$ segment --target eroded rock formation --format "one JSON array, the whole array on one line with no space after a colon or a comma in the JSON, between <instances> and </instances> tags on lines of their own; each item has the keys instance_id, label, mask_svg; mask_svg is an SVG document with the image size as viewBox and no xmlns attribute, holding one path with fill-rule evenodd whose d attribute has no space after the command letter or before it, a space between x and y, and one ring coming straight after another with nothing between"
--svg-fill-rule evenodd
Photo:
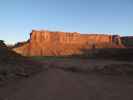
<instances>
[{"instance_id":1,"label":"eroded rock formation","mask_svg":"<svg viewBox=\"0 0 133 100\"><path fill-rule=\"evenodd\" d=\"M30 40L29 38L28 42L22 43L13 49L13 50L22 55L27 56L62 56L76 54L82 53L81 51L82 49L93 48L94 45L97 48L114 48L122 46L121 41L119 37L120 36L114 35L115 36L110 35L98 34L82 34L75 32L71 33L67 32L57 32L43 31L39 31L33 30L30 35Z\"/></svg>"}]
</instances>

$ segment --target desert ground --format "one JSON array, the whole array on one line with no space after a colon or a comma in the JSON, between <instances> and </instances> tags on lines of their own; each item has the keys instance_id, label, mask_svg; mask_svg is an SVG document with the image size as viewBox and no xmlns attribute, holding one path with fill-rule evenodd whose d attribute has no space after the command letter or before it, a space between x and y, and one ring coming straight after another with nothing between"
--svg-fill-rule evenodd
<instances>
[{"instance_id":1,"label":"desert ground","mask_svg":"<svg viewBox=\"0 0 133 100\"><path fill-rule=\"evenodd\" d=\"M71 58L41 57L33 57L32 59L43 65L42 71L37 74L31 76L27 78L22 78L21 80L11 81L10 84L5 85L0 87L0 100L133 100L133 73L132 75L133 69L133 64L132 62L122 61L106 60L94 59L83 59Z\"/></svg>"}]
</instances>

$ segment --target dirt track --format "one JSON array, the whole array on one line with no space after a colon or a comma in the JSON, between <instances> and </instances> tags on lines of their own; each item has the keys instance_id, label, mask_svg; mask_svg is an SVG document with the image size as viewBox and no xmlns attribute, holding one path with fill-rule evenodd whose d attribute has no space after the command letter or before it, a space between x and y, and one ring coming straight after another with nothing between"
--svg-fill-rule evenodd
<instances>
[{"instance_id":1,"label":"dirt track","mask_svg":"<svg viewBox=\"0 0 133 100\"><path fill-rule=\"evenodd\" d=\"M133 100L133 94L132 96L133 90L133 81L132 77L126 76L119 76L107 75L92 73L79 73L67 71L60 69L50 68L47 70L45 70L39 74L35 76L23 80L16 84L13 83L12 86L10 85L7 87L0 88L1 100Z\"/></svg>"}]
</instances>

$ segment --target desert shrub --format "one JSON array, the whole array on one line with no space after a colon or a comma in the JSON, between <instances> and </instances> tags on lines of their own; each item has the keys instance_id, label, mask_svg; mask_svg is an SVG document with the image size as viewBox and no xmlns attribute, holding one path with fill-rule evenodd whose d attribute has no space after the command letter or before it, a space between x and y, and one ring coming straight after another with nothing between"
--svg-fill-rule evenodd
<instances>
[{"instance_id":1,"label":"desert shrub","mask_svg":"<svg viewBox=\"0 0 133 100\"><path fill-rule=\"evenodd\" d=\"M105 65L102 70L101 68L99 71L99 69L96 71L106 74L117 75L115 74L120 75L133 75L133 65L131 64L108 64L110 65Z\"/></svg>"},{"instance_id":2,"label":"desert shrub","mask_svg":"<svg viewBox=\"0 0 133 100\"><path fill-rule=\"evenodd\" d=\"M63 70L73 72L82 72L79 68L73 67L69 67L67 68L63 68Z\"/></svg>"},{"instance_id":3,"label":"desert shrub","mask_svg":"<svg viewBox=\"0 0 133 100\"><path fill-rule=\"evenodd\" d=\"M3 84L1 85L6 84L4 83L10 81L8 80L13 80L19 77L19 78L22 77L26 77L31 75L40 71L42 71L42 64L39 63L28 58L29 57L24 57L16 53L8 48L6 48L0 47L0 85Z\"/></svg>"},{"instance_id":4,"label":"desert shrub","mask_svg":"<svg viewBox=\"0 0 133 100\"><path fill-rule=\"evenodd\" d=\"M133 37L122 37L121 39L123 44L127 47L133 47Z\"/></svg>"},{"instance_id":5,"label":"desert shrub","mask_svg":"<svg viewBox=\"0 0 133 100\"><path fill-rule=\"evenodd\" d=\"M90 50L84 50L82 55L79 56L87 58L102 59L107 59L118 60L133 61L133 55L132 57L133 53L133 48L105 48L101 49L97 49L93 50L89 49Z\"/></svg>"},{"instance_id":6,"label":"desert shrub","mask_svg":"<svg viewBox=\"0 0 133 100\"><path fill-rule=\"evenodd\" d=\"M3 40L0 40L0 47L6 47L6 45Z\"/></svg>"}]
</instances>

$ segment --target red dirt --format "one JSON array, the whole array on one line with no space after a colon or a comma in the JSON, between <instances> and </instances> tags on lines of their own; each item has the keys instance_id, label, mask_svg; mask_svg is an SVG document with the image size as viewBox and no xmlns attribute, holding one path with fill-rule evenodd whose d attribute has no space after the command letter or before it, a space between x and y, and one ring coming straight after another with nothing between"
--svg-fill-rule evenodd
<instances>
[{"instance_id":1,"label":"red dirt","mask_svg":"<svg viewBox=\"0 0 133 100\"><path fill-rule=\"evenodd\" d=\"M48 70L44 70L44 71L37 75L21 81L16 84L16 83L11 84L7 87L0 88L0 92L2 100L132 100L133 98L133 94L132 96L133 90L133 81L132 77L123 75L110 75L95 73L85 73L73 72L66 70L60 68L65 67L69 67L71 66L83 69L88 69L88 67L93 67L97 65L102 66L108 64L121 64L130 63L126 62L107 61L93 60L88 61L86 60L77 60L67 59L65 60L59 61L58 63L54 62L44 62L44 64L51 64ZM53 68L51 67L55 66L58 68Z\"/></svg>"}]
</instances>

